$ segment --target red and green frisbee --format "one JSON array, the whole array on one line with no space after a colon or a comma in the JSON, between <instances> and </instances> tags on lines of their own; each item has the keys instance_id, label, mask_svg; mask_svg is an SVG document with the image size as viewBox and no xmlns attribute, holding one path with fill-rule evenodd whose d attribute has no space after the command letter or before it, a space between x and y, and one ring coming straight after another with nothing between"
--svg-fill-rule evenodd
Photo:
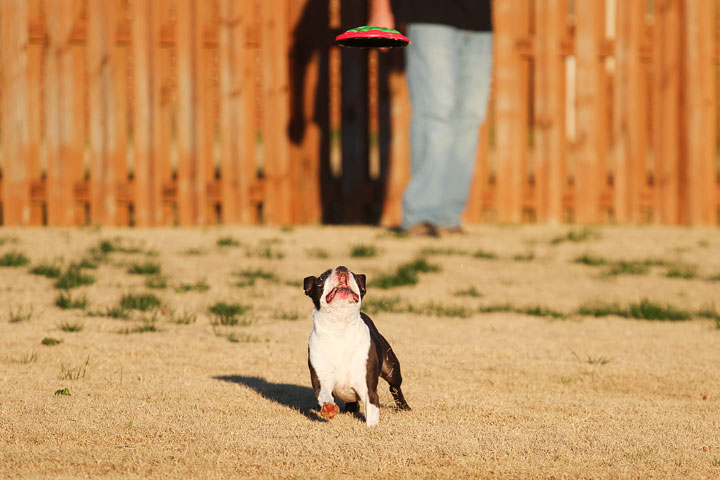
<instances>
[{"instance_id":1,"label":"red and green frisbee","mask_svg":"<svg viewBox=\"0 0 720 480\"><path fill-rule=\"evenodd\" d=\"M397 30L386 28L370 26L361 26L346 31L335 38L336 44L345 47L367 48L368 47L381 48L404 47L409 44L409 39Z\"/></svg>"}]
</instances>

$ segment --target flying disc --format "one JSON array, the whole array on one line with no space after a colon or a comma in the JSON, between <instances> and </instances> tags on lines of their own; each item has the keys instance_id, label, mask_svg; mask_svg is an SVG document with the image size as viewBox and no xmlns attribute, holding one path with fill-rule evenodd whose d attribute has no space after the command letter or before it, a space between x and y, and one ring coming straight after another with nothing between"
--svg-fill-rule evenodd
<instances>
[{"instance_id":1,"label":"flying disc","mask_svg":"<svg viewBox=\"0 0 720 480\"><path fill-rule=\"evenodd\" d=\"M373 47L377 48L400 47L404 47L410 43L409 39L397 30L386 28L370 26L361 26L346 31L335 38L336 44L345 47L357 47L362 48Z\"/></svg>"}]
</instances>

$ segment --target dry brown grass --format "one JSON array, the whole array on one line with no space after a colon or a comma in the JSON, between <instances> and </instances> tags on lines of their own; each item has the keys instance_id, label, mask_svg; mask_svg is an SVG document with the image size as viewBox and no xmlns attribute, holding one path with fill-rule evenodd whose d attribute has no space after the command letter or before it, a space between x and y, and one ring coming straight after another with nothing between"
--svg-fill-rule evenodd
<instances>
[{"instance_id":1,"label":"dry brown grass","mask_svg":"<svg viewBox=\"0 0 720 480\"><path fill-rule=\"evenodd\" d=\"M702 280L720 273L720 243L716 230L605 227L582 241L552 242L568 233L568 228L510 227L475 227L465 237L436 240L395 238L371 227L299 227L289 231L271 228L120 230L6 230L19 240L11 246L29 256L33 265L62 259L65 265L78 260L102 240L120 236L158 254L150 260L161 265L170 287L151 290L164 302L159 312L132 312L129 320L56 308L53 280L29 274L29 266L0 270L0 478L338 478L719 478L720 470L720 329L707 318L674 323L571 315L585 302L600 301L628 304L646 297L694 311L715 301L720 306L717 282ZM369 275L368 299L399 296L413 302L474 310L482 306L542 307L570 314L563 320L504 312L443 318L414 313L377 313L372 316L400 358L405 379L403 387L412 412L395 412L386 385L382 383L380 426L369 430L360 419L343 413L328 423L318 418L306 363L311 304L301 290L302 277L341 264ZM145 253L114 251L92 273L97 282L73 290L73 296L87 295L90 310L104 312L117 306L124 293L147 293L143 276L127 274L127 265L148 260ZM573 263L584 252L616 260L655 258L699 266L697 279L666 278L661 268L644 275L606 276L593 267ZM372 287L372 281L430 248L441 272L420 273L417 285L384 290ZM238 327L214 326L208 308L219 301L251 306ZM10 323L4 311L30 305L36 314L26 322ZM377 257L349 258L351 245L376 245ZM274 272L238 288L237 271ZM176 292L176 285L206 280L208 291ZM232 236L248 248L219 248L217 240ZM68 333L59 330L62 322L83 322L83 331ZM77 380L63 375L63 369L85 368ZM477 250L495 252L497 260L472 257ZM122 334L142 325L156 325L156 331ZM13 361L30 351L38 353L34 362ZM458 296L454 293L473 287L483 296ZM55 346L41 345L48 335L64 340ZM520 263L512 258L533 251L534 259ZM176 322L178 315L196 315L196 322ZM321 247L328 258L306 253ZM54 393L67 387L71 395Z\"/></svg>"}]
</instances>

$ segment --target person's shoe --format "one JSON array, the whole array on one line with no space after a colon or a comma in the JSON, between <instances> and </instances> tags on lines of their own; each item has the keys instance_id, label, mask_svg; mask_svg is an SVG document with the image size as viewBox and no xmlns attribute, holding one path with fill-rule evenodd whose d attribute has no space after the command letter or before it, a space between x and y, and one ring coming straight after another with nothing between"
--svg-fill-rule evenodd
<instances>
[{"instance_id":1,"label":"person's shoe","mask_svg":"<svg viewBox=\"0 0 720 480\"><path fill-rule=\"evenodd\" d=\"M458 225L459 226L445 227L439 227L438 230L441 235L464 235L467 233L466 231L462 226Z\"/></svg>"},{"instance_id":2,"label":"person's shoe","mask_svg":"<svg viewBox=\"0 0 720 480\"><path fill-rule=\"evenodd\" d=\"M412 236L425 236L437 238L440 236L437 226L430 222L419 222L403 230L409 235Z\"/></svg>"}]
</instances>

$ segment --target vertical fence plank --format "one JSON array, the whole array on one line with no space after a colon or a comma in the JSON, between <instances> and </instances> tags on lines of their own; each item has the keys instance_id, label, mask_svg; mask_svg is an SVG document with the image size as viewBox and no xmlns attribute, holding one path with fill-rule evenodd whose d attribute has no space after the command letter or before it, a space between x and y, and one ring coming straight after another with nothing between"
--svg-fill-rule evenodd
<instances>
[{"instance_id":1,"label":"vertical fence plank","mask_svg":"<svg viewBox=\"0 0 720 480\"><path fill-rule=\"evenodd\" d=\"M193 44L195 62L194 69L195 93L194 97L196 121L196 154L194 160L193 194L194 198L194 215L193 224L198 225L206 225L210 218L207 190L209 180L214 179L213 143L215 120L214 111L215 91L212 77L214 68L212 50L206 47L205 26L210 19L212 2L195 0L195 9L194 18L195 22Z\"/></svg>"},{"instance_id":2,"label":"vertical fence plank","mask_svg":"<svg viewBox=\"0 0 720 480\"><path fill-rule=\"evenodd\" d=\"M575 182L575 220L582 223L596 223L600 221L599 196L606 177L605 159L606 125L604 66L600 53L601 42L604 32L604 0L590 0L576 7L577 32L576 37L577 77L577 128Z\"/></svg>"},{"instance_id":3,"label":"vertical fence plank","mask_svg":"<svg viewBox=\"0 0 720 480\"><path fill-rule=\"evenodd\" d=\"M131 38L134 80L133 115L134 160L133 172L134 194L134 223L138 226L151 226L160 224L162 214L160 176L157 170L155 143L158 136L158 114L156 88L157 79L154 73L154 69L157 51L159 47L158 2L146 2L142 0L131 0Z\"/></svg>"},{"instance_id":4,"label":"vertical fence plank","mask_svg":"<svg viewBox=\"0 0 720 480\"><path fill-rule=\"evenodd\" d=\"M290 60L291 114L288 129L291 144L291 163L292 179L296 196L293 201L292 221L298 223L319 223L322 219L321 186L321 160L323 149L323 137L319 122L322 107L318 106L318 101L327 103L327 95L319 95L323 81L328 82L327 71L322 79L321 66L327 54L322 45L330 43L326 33L316 29L307 28L309 22L319 25L328 25L329 9L327 5L313 4L305 0L293 0L291 14ZM312 10L313 6L319 15Z\"/></svg>"},{"instance_id":5,"label":"vertical fence plank","mask_svg":"<svg viewBox=\"0 0 720 480\"><path fill-rule=\"evenodd\" d=\"M534 168L537 219L544 223L558 224L562 218L562 195L564 186L565 132L565 79L563 58L561 52L561 44L567 12L565 0L537 0L536 5L535 32L537 32L535 42L536 49L535 90L535 117L533 121L535 143ZM583 4L578 10L586 9L588 4Z\"/></svg>"},{"instance_id":6,"label":"vertical fence plank","mask_svg":"<svg viewBox=\"0 0 720 480\"><path fill-rule=\"evenodd\" d=\"M113 125L115 154L112 160L113 175L116 181L118 200L116 207L116 214L113 220L116 225L126 226L130 224L130 216L128 200L129 196L128 161L128 137L130 118L130 113L128 109L128 91L131 83L128 74L129 57L128 53L130 48L126 41L124 45L113 44L113 54L110 59L115 63L112 69L115 106L111 113ZM116 18L124 20L128 13L127 9L118 7L116 11ZM117 37L120 37L121 27L116 26ZM128 25L124 21L122 25ZM127 39L127 31L124 35Z\"/></svg>"},{"instance_id":7,"label":"vertical fence plank","mask_svg":"<svg viewBox=\"0 0 720 480\"><path fill-rule=\"evenodd\" d=\"M2 34L0 47L2 63L2 106L0 110L2 117L2 146L3 150L2 185L3 225L27 225L30 221L30 159L28 104L28 7L25 0L10 0L0 3L0 15Z\"/></svg>"},{"instance_id":8,"label":"vertical fence plank","mask_svg":"<svg viewBox=\"0 0 720 480\"><path fill-rule=\"evenodd\" d=\"M115 147L116 137L113 111L118 107L115 102L113 69L115 65L113 48L115 40L116 27L115 14L116 2L112 0L100 2L89 2L88 40L88 47L90 113L90 211L92 223L102 225L113 225L116 217L116 192L117 180L115 176Z\"/></svg>"},{"instance_id":9,"label":"vertical fence plank","mask_svg":"<svg viewBox=\"0 0 720 480\"><path fill-rule=\"evenodd\" d=\"M621 223L629 222L638 223L641 219L641 194L646 175L645 161L647 145L646 123L647 97L643 87L643 71L641 63L641 51L645 10L644 0L631 0L618 2L617 7L617 37L615 47L616 71L614 82L613 110L615 115L613 164L614 180L614 209L617 221Z\"/></svg>"},{"instance_id":10,"label":"vertical fence plank","mask_svg":"<svg viewBox=\"0 0 720 480\"><path fill-rule=\"evenodd\" d=\"M249 200L248 179L242 170L243 144L249 139L244 133L251 128L246 122L247 114L245 110L249 93L244 80L243 70L246 62L245 47L245 29L247 18L246 2L237 2L233 0L221 0L220 11L219 55L221 100L220 104L221 126L221 188L222 222L228 224L238 223L248 220L242 215Z\"/></svg>"},{"instance_id":11,"label":"vertical fence plank","mask_svg":"<svg viewBox=\"0 0 720 480\"><path fill-rule=\"evenodd\" d=\"M517 45L519 40L528 34L528 11L521 0L511 0L503 2L497 2L493 5L495 26L495 66L494 71L496 167L496 198L497 221L508 223L516 223L521 220L523 195L522 186L522 167L528 152L528 75L527 62L518 54Z\"/></svg>"},{"instance_id":12,"label":"vertical fence plank","mask_svg":"<svg viewBox=\"0 0 720 480\"><path fill-rule=\"evenodd\" d=\"M184 225L204 224L206 215L207 181L206 177L207 145L206 123L210 121L204 104L210 99L204 80L203 70L205 57L202 34L202 13L204 9L198 0L191 0L178 3L178 16L176 33L178 57L178 166L177 183L179 224Z\"/></svg>"},{"instance_id":13,"label":"vertical fence plank","mask_svg":"<svg viewBox=\"0 0 720 480\"><path fill-rule=\"evenodd\" d=\"M714 136L716 127L715 107L716 103L715 84L715 47L714 36L716 3L699 0L686 0L683 4L685 11L684 73L686 124L687 151L683 153L688 161L685 165L687 183L683 189L684 197L680 199L680 217L681 223L693 225L711 225L717 223L717 182L715 149L716 141Z\"/></svg>"},{"instance_id":14,"label":"vertical fence plank","mask_svg":"<svg viewBox=\"0 0 720 480\"><path fill-rule=\"evenodd\" d=\"M75 224L74 199L74 175L80 162L80 147L75 143L78 136L76 130L80 128L76 97L81 94L81 87L74 82L74 57L70 42L73 25L74 10L71 3L46 0L45 5L49 42L45 70L46 111L47 177L47 202L48 224L52 226L70 226Z\"/></svg>"},{"instance_id":15,"label":"vertical fence plank","mask_svg":"<svg viewBox=\"0 0 720 480\"><path fill-rule=\"evenodd\" d=\"M678 209L679 181L678 159L680 153L679 134L680 42L680 0L668 0L654 3L655 9L653 92L653 115L654 121L653 142L654 164L655 221L667 224L676 224L679 220Z\"/></svg>"},{"instance_id":16,"label":"vertical fence plank","mask_svg":"<svg viewBox=\"0 0 720 480\"><path fill-rule=\"evenodd\" d=\"M30 225L37 226L43 225L45 220L44 211L44 200L37 195L33 198L33 184L37 185L42 179L42 168L40 155L43 142L45 113L43 98L43 66L45 49L43 43L34 39L29 39L28 52L28 108L27 113L29 121L29 162L28 166L30 182ZM40 25L41 0L33 0L28 3L30 24Z\"/></svg>"},{"instance_id":17,"label":"vertical fence plank","mask_svg":"<svg viewBox=\"0 0 720 480\"><path fill-rule=\"evenodd\" d=\"M289 117L289 95L288 48L289 10L287 0L266 0L261 3L261 34L263 98L264 104L262 130L263 135L264 171L266 182L264 210L268 224L283 224L289 222L292 214L291 203L294 197L290 173L290 153L286 134Z\"/></svg>"},{"instance_id":18,"label":"vertical fence plank","mask_svg":"<svg viewBox=\"0 0 720 480\"><path fill-rule=\"evenodd\" d=\"M197 137L194 96L196 87L194 75L195 59L195 50L193 49L195 21L195 0L187 0L177 4L176 40L178 73L178 111L177 115L178 129L178 150L177 183L178 220L180 225L193 225L195 217L195 201L193 192L194 168L194 162L197 152Z\"/></svg>"}]
</instances>

